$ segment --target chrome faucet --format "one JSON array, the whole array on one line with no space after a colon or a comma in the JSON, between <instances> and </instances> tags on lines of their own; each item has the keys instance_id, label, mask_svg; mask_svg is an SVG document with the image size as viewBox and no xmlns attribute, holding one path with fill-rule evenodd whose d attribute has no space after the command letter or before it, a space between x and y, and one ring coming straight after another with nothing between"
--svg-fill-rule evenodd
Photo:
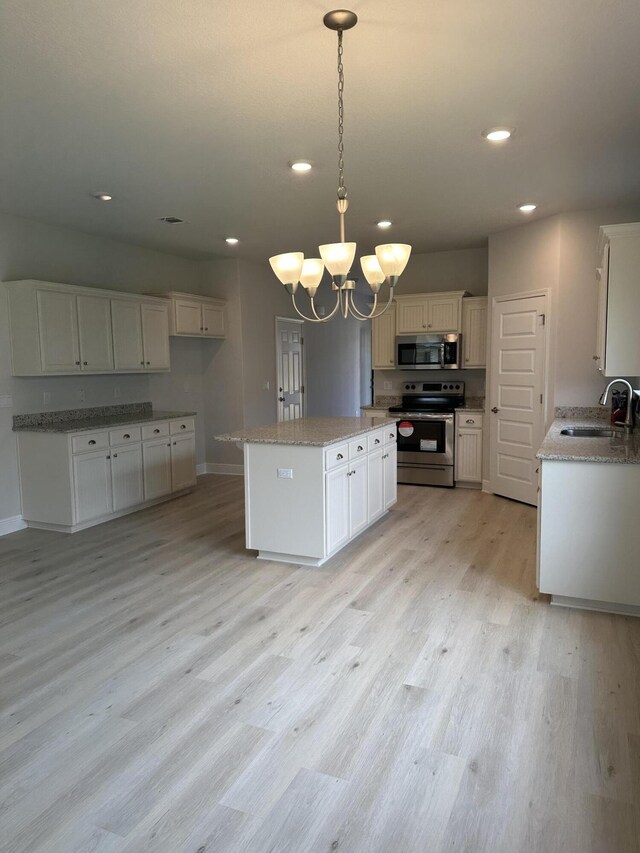
<instances>
[{"instance_id":1,"label":"chrome faucet","mask_svg":"<svg viewBox=\"0 0 640 853\"><path fill-rule=\"evenodd\" d=\"M634 411L635 407L634 400L634 391L631 385L626 379L617 378L610 381L604 391L599 400L600 405L606 405L609 391L612 386L617 383L621 383L627 386L629 393L625 421L622 425L625 431L630 432L634 430Z\"/></svg>"}]
</instances>

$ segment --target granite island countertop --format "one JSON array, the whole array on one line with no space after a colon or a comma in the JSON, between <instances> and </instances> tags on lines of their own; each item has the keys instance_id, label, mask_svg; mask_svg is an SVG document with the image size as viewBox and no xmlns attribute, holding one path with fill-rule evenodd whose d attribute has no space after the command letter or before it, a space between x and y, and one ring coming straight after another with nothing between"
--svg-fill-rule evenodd
<instances>
[{"instance_id":1,"label":"granite island countertop","mask_svg":"<svg viewBox=\"0 0 640 853\"><path fill-rule=\"evenodd\" d=\"M537 458L543 460L607 463L640 464L640 429L630 434L625 433L621 428L614 428L615 434L611 437L589 437L581 438L561 435L561 430L573 426L607 428L611 426L606 420L593 418L561 418L553 421L537 454Z\"/></svg>"},{"instance_id":2,"label":"granite island countertop","mask_svg":"<svg viewBox=\"0 0 640 853\"><path fill-rule=\"evenodd\" d=\"M251 428L240 428L236 431L216 436L215 440L241 443L257 443L323 447L337 443L397 422L397 418L345 417L308 417L300 419Z\"/></svg>"},{"instance_id":3,"label":"granite island countertop","mask_svg":"<svg viewBox=\"0 0 640 853\"><path fill-rule=\"evenodd\" d=\"M127 425L135 425L197 416L197 412L169 411L153 411L150 403L142 404L123 404L119 406L110 406L20 415L14 416L13 431L19 432L74 433Z\"/></svg>"}]
</instances>

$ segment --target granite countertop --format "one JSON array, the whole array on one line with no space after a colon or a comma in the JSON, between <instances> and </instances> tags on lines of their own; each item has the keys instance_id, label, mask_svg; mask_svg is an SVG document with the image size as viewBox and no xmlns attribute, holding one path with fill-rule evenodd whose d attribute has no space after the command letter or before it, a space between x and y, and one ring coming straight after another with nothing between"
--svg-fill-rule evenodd
<instances>
[{"instance_id":1,"label":"granite countertop","mask_svg":"<svg viewBox=\"0 0 640 853\"><path fill-rule=\"evenodd\" d=\"M91 416L56 420L35 420L31 423L14 423L13 431L21 431L52 433L74 433L94 430L122 425L131 425L176 419L195 416L197 412L157 411L110 414L95 414Z\"/></svg>"},{"instance_id":2,"label":"granite countertop","mask_svg":"<svg viewBox=\"0 0 640 853\"><path fill-rule=\"evenodd\" d=\"M537 458L545 460L608 463L640 464L640 430L627 435L621 428L615 428L615 435L611 437L596 437L580 438L561 435L561 430L571 426L586 427L610 427L609 423L601 418L561 418L554 420L537 454Z\"/></svg>"},{"instance_id":3,"label":"granite countertop","mask_svg":"<svg viewBox=\"0 0 640 853\"><path fill-rule=\"evenodd\" d=\"M215 436L216 440L243 443L258 443L324 447L388 425L395 424L397 419L392 418L350 417L309 417L252 428L242 428L227 434Z\"/></svg>"}]
</instances>

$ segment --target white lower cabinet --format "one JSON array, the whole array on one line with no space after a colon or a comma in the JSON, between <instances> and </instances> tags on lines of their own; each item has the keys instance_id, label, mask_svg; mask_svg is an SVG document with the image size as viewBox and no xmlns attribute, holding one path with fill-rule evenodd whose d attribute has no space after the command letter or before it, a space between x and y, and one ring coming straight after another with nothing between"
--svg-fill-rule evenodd
<instances>
[{"instance_id":1,"label":"white lower cabinet","mask_svg":"<svg viewBox=\"0 0 640 853\"><path fill-rule=\"evenodd\" d=\"M350 515L349 504L349 465L345 465L326 473L327 543L327 553L332 553L340 548L349 541L349 519Z\"/></svg>"},{"instance_id":2,"label":"white lower cabinet","mask_svg":"<svg viewBox=\"0 0 640 853\"><path fill-rule=\"evenodd\" d=\"M483 434L482 423L482 414L470 412L458 411L456 417L455 465L454 469L456 482L481 485L482 479Z\"/></svg>"},{"instance_id":3,"label":"white lower cabinet","mask_svg":"<svg viewBox=\"0 0 640 853\"><path fill-rule=\"evenodd\" d=\"M173 491L178 491L195 485L196 480L194 460L195 458L195 434L190 434L173 436L171 444L171 478Z\"/></svg>"},{"instance_id":4,"label":"white lower cabinet","mask_svg":"<svg viewBox=\"0 0 640 853\"><path fill-rule=\"evenodd\" d=\"M167 437L144 442L143 447L144 491L146 500L155 499L169 494L172 489L171 442Z\"/></svg>"},{"instance_id":5,"label":"white lower cabinet","mask_svg":"<svg viewBox=\"0 0 640 853\"><path fill-rule=\"evenodd\" d=\"M349 466L349 538L355 537L367 527L369 521L368 512L368 458L364 456L351 462Z\"/></svg>"},{"instance_id":6,"label":"white lower cabinet","mask_svg":"<svg viewBox=\"0 0 640 853\"><path fill-rule=\"evenodd\" d=\"M113 511L118 512L144 502L144 489L142 448L140 444L132 444L134 445L117 447L111 452L111 469L113 504Z\"/></svg>"},{"instance_id":7,"label":"white lower cabinet","mask_svg":"<svg viewBox=\"0 0 640 853\"><path fill-rule=\"evenodd\" d=\"M110 430L85 431L75 434L18 432L18 443L24 518L29 526L71 532L131 511L190 488L196 484L195 423L193 416L185 419L126 425Z\"/></svg>"},{"instance_id":8,"label":"white lower cabinet","mask_svg":"<svg viewBox=\"0 0 640 853\"><path fill-rule=\"evenodd\" d=\"M77 455L73 459L73 472L75 503L75 513L78 524L110 514L112 509L111 461L109 450L100 450Z\"/></svg>"},{"instance_id":9,"label":"white lower cabinet","mask_svg":"<svg viewBox=\"0 0 640 853\"><path fill-rule=\"evenodd\" d=\"M384 465L384 507L387 511L397 500L397 447L394 439L393 444L389 444L385 446L383 459Z\"/></svg>"},{"instance_id":10,"label":"white lower cabinet","mask_svg":"<svg viewBox=\"0 0 640 853\"><path fill-rule=\"evenodd\" d=\"M368 465L368 514L370 520L374 520L384 513L385 509L385 455L384 448L380 447L369 454L367 459Z\"/></svg>"}]
</instances>

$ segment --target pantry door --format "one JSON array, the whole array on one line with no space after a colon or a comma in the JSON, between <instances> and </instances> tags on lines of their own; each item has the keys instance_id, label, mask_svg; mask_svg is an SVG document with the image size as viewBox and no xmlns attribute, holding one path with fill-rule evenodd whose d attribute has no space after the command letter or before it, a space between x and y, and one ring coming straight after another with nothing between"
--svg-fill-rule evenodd
<instances>
[{"instance_id":1,"label":"pantry door","mask_svg":"<svg viewBox=\"0 0 640 853\"><path fill-rule=\"evenodd\" d=\"M284 318L276 318L277 393L277 405L278 421L288 421L304 417L304 339L302 331L303 321Z\"/></svg>"},{"instance_id":2,"label":"pantry door","mask_svg":"<svg viewBox=\"0 0 640 853\"><path fill-rule=\"evenodd\" d=\"M488 406L489 412L491 490L496 494L534 505L538 503L538 462L536 455L544 436L544 410L546 331L546 295L494 300L492 315L491 348L491 395Z\"/></svg>"}]
</instances>

